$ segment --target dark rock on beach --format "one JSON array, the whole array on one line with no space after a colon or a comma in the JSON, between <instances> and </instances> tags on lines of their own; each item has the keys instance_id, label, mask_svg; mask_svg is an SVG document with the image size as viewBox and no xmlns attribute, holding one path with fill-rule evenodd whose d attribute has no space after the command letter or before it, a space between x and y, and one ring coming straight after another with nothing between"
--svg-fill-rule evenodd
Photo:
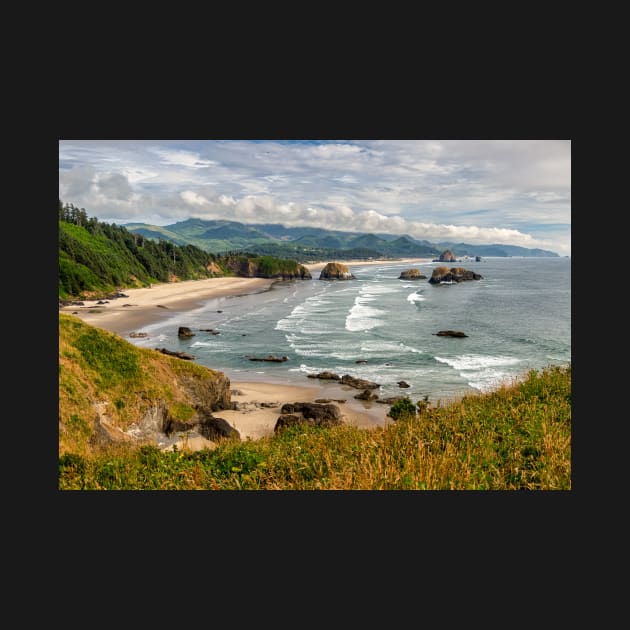
<instances>
[{"instance_id":1,"label":"dark rock on beach","mask_svg":"<svg viewBox=\"0 0 630 630\"><path fill-rule=\"evenodd\" d=\"M190 337L195 336L195 332L194 334L191 329L188 327L181 326L178 330L178 336L181 337Z\"/></svg>"},{"instance_id":2,"label":"dark rock on beach","mask_svg":"<svg viewBox=\"0 0 630 630\"><path fill-rule=\"evenodd\" d=\"M282 406L281 413L274 428L275 433L288 426L293 426L299 424L307 424L315 426L330 427L342 424L341 415L338 406L333 404L326 404L294 402L296 403L287 403Z\"/></svg>"},{"instance_id":3,"label":"dark rock on beach","mask_svg":"<svg viewBox=\"0 0 630 630\"><path fill-rule=\"evenodd\" d=\"M397 382L397 383L400 388L409 388L410 386L406 381L402 380L400 381Z\"/></svg>"},{"instance_id":4,"label":"dark rock on beach","mask_svg":"<svg viewBox=\"0 0 630 630\"><path fill-rule=\"evenodd\" d=\"M195 356L185 352L171 351L165 348L156 348L156 350L162 353L170 356L174 356L178 358L188 360L193 360Z\"/></svg>"},{"instance_id":5,"label":"dark rock on beach","mask_svg":"<svg viewBox=\"0 0 630 630\"><path fill-rule=\"evenodd\" d=\"M436 333L434 334L437 336L444 336L460 338L465 337L469 337L465 333L460 331L447 330L443 330Z\"/></svg>"},{"instance_id":6,"label":"dark rock on beach","mask_svg":"<svg viewBox=\"0 0 630 630\"><path fill-rule=\"evenodd\" d=\"M359 389L375 389L380 387L380 384L364 379L357 378L346 374L341 377L341 383Z\"/></svg>"},{"instance_id":7,"label":"dark rock on beach","mask_svg":"<svg viewBox=\"0 0 630 630\"><path fill-rule=\"evenodd\" d=\"M168 436L175 432L196 432L207 439L215 442L222 439L233 439L240 440L240 433L223 418L213 416L211 413L201 411L198 417L194 422L183 422L169 417L165 422L163 432Z\"/></svg>"},{"instance_id":8,"label":"dark rock on beach","mask_svg":"<svg viewBox=\"0 0 630 630\"><path fill-rule=\"evenodd\" d=\"M248 357L250 361L257 361L278 362L284 362L288 360L288 356L279 356L269 355L265 357Z\"/></svg>"},{"instance_id":9,"label":"dark rock on beach","mask_svg":"<svg viewBox=\"0 0 630 630\"><path fill-rule=\"evenodd\" d=\"M310 378L315 378L323 380L334 380L338 381L342 378L335 373L328 371L324 371L317 374L308 374L307 377Z\"/></svg>"},{"instance_id":10,"label":"dark rock on beach","mask_svg":"<svg viewBox=\"0 0 630 630\"><path fill-rule=\"evenodd\" d=\"M365 389L363 392L354 396L355 400L356 399L369 401L376 400L379 396L369 389Z\"/></svg>"}]
</instances>

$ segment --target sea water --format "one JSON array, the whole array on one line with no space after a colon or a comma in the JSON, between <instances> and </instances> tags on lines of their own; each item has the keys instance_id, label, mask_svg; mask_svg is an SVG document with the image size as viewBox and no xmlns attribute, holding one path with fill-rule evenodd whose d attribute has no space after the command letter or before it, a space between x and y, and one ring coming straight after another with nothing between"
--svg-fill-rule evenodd
<instances>
[{"instance_id":1,"label":"sea water","mask_svg":"<svg viewBox=\"0 0 630 630\"><path fill-rule=\"evenodd\" d=\"M319 271L313 273L313 279L278 283L262 293L209 299L202 307L166 319L142 329L149 337L130 339L135 345L191 353L197 363L225 372L232 380L254 380L313 386L313 381L305 377L325 370L379 382L379 397L408 395L415 401L425 397L431 402L454 400L468 393L488 391L525 376L529 370L571 363L571 259L510 257L453 264L481 274L483 279L451 284L432 285L426 280L399 280L400 271L417 267L428 279L438 263L386 263L373 265L349 264L356 279L347 281L319 281ZM250 357L265 357L269 355L288 357L281 363L250 361ZM468 336L457 338L435 335L442 330L462 331ZM191 328L195 337L178 338L179 325ZM406 381L411 387L402 390L397 382ZM219 331L218 335L199 330L203 328Z\"/></svg>"}]
</instances>

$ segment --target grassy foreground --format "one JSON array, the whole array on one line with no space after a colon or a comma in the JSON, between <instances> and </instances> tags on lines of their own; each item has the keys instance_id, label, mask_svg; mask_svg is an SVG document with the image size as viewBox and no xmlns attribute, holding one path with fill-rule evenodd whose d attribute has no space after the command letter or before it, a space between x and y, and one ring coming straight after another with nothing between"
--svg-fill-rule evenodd
<instances>
[{"instance_id":1,"label":"grassy foreground","mask_svg":"<svg viewBox=\"0 0 630 630\"><path fill-rule=\"evenodd\" d=\"M98 455L84 456L68 453L59 458L59 489L64 490L372 490L571 490L571 371L569 367L549 367L539 372L531 371L524 380L489 393L469 396L445 406L419 406L418 411L404 414L391 425L368 430L345 426L330 428L292 428L272 437L241 442L223 442L216 450L163 452L150 445L132 449L122 447Z\"/></svg>"}]
</instances>

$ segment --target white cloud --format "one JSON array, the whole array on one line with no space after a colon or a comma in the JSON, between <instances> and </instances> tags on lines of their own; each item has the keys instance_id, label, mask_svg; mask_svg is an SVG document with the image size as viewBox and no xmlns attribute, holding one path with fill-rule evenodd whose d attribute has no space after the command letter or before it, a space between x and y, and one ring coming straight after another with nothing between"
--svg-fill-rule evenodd
<instances>
[{"instance_id":1,"label":"white cloud","mask_svg":"<svg viewBox=\"0 0 630 630\"><path fill-rule=\"evenodd\" d=\"M189 168L205 168L211 166L216 165L215 161L202 159L198 153L181 150L171 150L159 148L155 148L151 150L161 157L161 162L168 165L182 166Z\"/></svg>"},{"instance_id":2,"label":"white cloud","mask_svg":"<svg viewBox=\"0 0 630 630\"><path fill-rule=\"evenodd\" d=\"M59 198L79 206L103 220L122 222L152 217L152 223L168 224L192 215L252 222L282 222L288 225L311 225L355 231L406 233L429 240L461 240L539 246L561 253L571 253L571 141L518 141L430 140L324 141L319 143L268 141L61 141L60 147Z\"/></svg>"}]
</instances>

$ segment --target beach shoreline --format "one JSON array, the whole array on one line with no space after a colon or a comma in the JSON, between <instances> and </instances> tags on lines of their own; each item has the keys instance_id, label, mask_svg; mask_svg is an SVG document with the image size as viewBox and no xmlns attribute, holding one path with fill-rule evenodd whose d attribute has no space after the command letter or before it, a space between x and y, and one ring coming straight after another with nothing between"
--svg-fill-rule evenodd
<instances>
[{"instance_id":1,"label":"beach shoreline","mask_svg":"<svg viewBox=\"0 0 630 630\"><path fill-rule=\"evenodd\" d=\"M126 297L108 300L106 304L98 304L99 300L82 300L83 306L71 305L61 307L58 311L76 316L86 323L124 337L148 325L201 306L213 298L250 295L270 290L276 279L224 277L158 284L147 287L121 290ZM354 399L361 391L334 381L311 379L303 385L281 382L265 374L260 380L240 380L229 370L225 370L232 390L238 393L231 398L238 403L239 409L216 412L238 430L242 439L256 439L272 435L281 407L284 403L321 401L328 400L339 407L344 424L365 428L384 426L392 421L387 415L390 405ZM432 260L412 258L395 260L343 261L351 269L357 266L391 264L421 264ZM318 270L324 267L326 263L305 264L316 280Z\"/></svg>"},{"instance_id":2,"label":"beach shoreline","mask_svg":"<svg viewBox=\"0 0 630 630\"><path fill-rule=\"evenodd\" d=\"M174 313L181 313L201 306L210 299L231 296L239 296L262 292L270 289L277 279L269 278L220 277L204 279L155 284L149 287L124 289L120 291L127 297L107 300L105 304L98 304L106 300L81 300L83 306L71 305L60 307L59 312L73 314L89 324L123 336L139 330L144 326L158 322L169 317ZM425 258L405 258L396 260L345 261L344 264L351 267L372 265L393 264L421 264L433 261ZM316 280L317 273L327 262L304 264Z\"/></svg>"}]
</instances>

